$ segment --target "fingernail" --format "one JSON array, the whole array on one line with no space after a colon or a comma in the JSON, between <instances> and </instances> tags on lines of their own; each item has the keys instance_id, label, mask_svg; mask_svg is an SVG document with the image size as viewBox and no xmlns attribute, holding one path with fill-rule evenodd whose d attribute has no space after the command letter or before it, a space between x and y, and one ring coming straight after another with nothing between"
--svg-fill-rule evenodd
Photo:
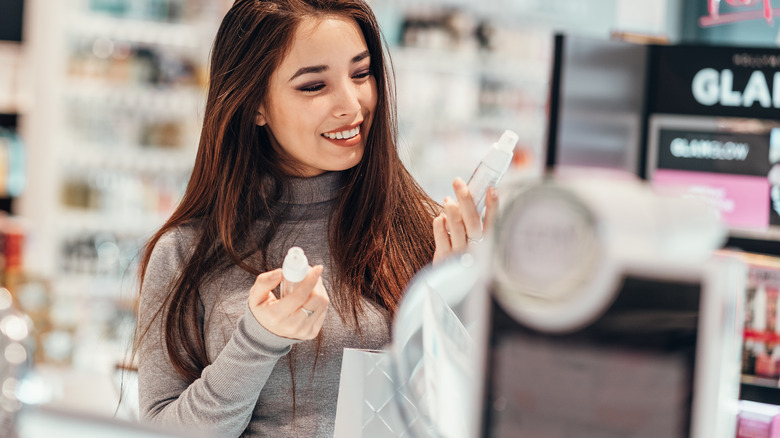
<instances>
[{"instance_id":1,"label":"fingernail","mask_svg":"<svg viewBox=\"0 0 780 438\"><path fill-rule=\"evenodd\" d=\"M448 196L447 195L444 199L443 204L447 204L451 202L451 198Z\"/></svg>"},{"instance_id":2,"label":"fingernail","mask_svg":"<svg viewBox=\"0 0 780 438\"><path fill-rule=\"evenodd\" d=\"M492 198L496 198L498 197L498 193L497 188L493 187L492 187L489 189L490 195Z\"/></svg>"},{"instance_id":3,"label":"fingernail","mask_svg":"<svg viewBox=\"0 0 780 438\"><path fill-rule=\"evenodd\" d=\"M461 188L465 186L465 182L459 177L456 177L453 183L453 185L457 187L457 188Z\"/></svg>"}]
</instances>

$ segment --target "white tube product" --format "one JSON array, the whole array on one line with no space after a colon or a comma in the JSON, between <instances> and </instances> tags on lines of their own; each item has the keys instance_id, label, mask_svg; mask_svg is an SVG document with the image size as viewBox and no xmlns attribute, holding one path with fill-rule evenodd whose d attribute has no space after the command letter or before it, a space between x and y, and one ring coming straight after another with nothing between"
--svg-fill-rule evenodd
<instances>
[{"instance_id":1,"label":"white tube product","mask_svg":"<svg viewBox=\"0 0 780 438\"><path fill-rule=\"evenodd\" d=\"M483 158L472 175L468 183L468 188L477 207L477 211L481 214L485 206L485 201L488 189L497 185L501 178L507 170L512 161L514 148L519 136L511 130L505 130L498 142L493 144L492 148Z\"/></svg>"},{"instance_id":2,"label":"white tube product","mask_svg":"<svg viewBox=\"0 0 780 438\"><path fill-rule=\"evenodd\" d=\"M283 262L282 269L282 273L283 277L280 290L280 297L283 297L290 293L305 277L309 270L309 266L307 258L303 250L299 247L291 247L288 252Z\"/></svg>"}]
</instances>

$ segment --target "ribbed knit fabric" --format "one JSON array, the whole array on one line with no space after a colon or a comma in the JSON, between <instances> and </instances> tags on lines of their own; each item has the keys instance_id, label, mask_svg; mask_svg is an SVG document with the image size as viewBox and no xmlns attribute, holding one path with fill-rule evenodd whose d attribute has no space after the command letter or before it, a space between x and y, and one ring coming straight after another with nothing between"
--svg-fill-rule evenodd
<instances>
[{"instance_id":1,"label":"ribbed knit fabric","mask_svg":"<svg viewBox=\"0 0 780 438\"><path fill-rule=\"evenodd\" d=\"M139 388L142 421L207 430L219 437L333 437L342 354L344 348L380 349L390 341L390 322L387 312L368 300L360 320L361 334L343 322L331 305L322 328L323 339L315 366L316 341L299 342L274 335L261 326L249 311L247 297L255 277L238 268L232 269L201 287L203 304L201 325L211 363L194 383L188 384L174 371L166 353L160 318L155 320L139 349ZM289 206L290 220L282 224L269 249L268 258L273 267L279 267L289 247L298 246L304 249L311 265L324 264L323 282L331 295L328 225L332 204L340 185L340 172L330 172L316 177L294 180L284 201ZM181 227L163 236L154 248L142 288L138 325L143 331L164 301L170 285L182 268L196 241L198 230L193 227ZM294 344L294 367L296 403L294 417L290 357L289 353ZM254 234L258 236L266 224L260 220Z\"/></svg>"}]
</instances>

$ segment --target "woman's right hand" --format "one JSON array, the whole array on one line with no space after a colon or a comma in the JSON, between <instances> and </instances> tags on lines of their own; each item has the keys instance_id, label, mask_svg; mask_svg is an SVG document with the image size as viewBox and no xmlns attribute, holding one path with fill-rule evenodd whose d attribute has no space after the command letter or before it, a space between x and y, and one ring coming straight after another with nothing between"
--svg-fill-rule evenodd
<instances>
[{"instance_id":1,"label":"woman's right hand","mask_svg":"<svg viewBox=\"0 0 780 438\"><path fill-rule=\"evenodd\" d=\"M278 269L261 274L257 278L249 293L249 307L256 320L266 329L278 336L299 340L307 340L315 338L322 327L329 304L328 294L321 280L322 266L318 265L310 269L307 275L296 287L293 291L282 298L276 298L272 291L282 282L282 270Z\"/></svg>"}]
</instances>

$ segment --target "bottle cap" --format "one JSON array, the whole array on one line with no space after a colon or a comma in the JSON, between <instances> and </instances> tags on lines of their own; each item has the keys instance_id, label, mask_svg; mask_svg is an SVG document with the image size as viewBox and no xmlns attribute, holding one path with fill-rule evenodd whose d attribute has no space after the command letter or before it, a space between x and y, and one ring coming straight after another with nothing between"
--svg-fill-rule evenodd
<instances>
[{"instance_id":1,"label":"bottle cap","mask_svg":"<svg viewBox=\"0 0 780 438\"><path fill-rule=\"evenodd\" d=\"M495 144L496 148L503 151L508 153L512 153L519 138L518 134L510 130L505 130L498 142Z\"/></svg>"},{"instance_id":2,"label":"bottle cap","mask_svg":"<svg viewBox=\"0 0 780 438\"><path fill-rule=\"evenodd\" d=\"M296 283L302 281L308 272L309 267L307 258L303 250L299 247L291 247L288 252L283 262L282 269L282 273L285 280Z\"/></svg>"}]
</instances>

